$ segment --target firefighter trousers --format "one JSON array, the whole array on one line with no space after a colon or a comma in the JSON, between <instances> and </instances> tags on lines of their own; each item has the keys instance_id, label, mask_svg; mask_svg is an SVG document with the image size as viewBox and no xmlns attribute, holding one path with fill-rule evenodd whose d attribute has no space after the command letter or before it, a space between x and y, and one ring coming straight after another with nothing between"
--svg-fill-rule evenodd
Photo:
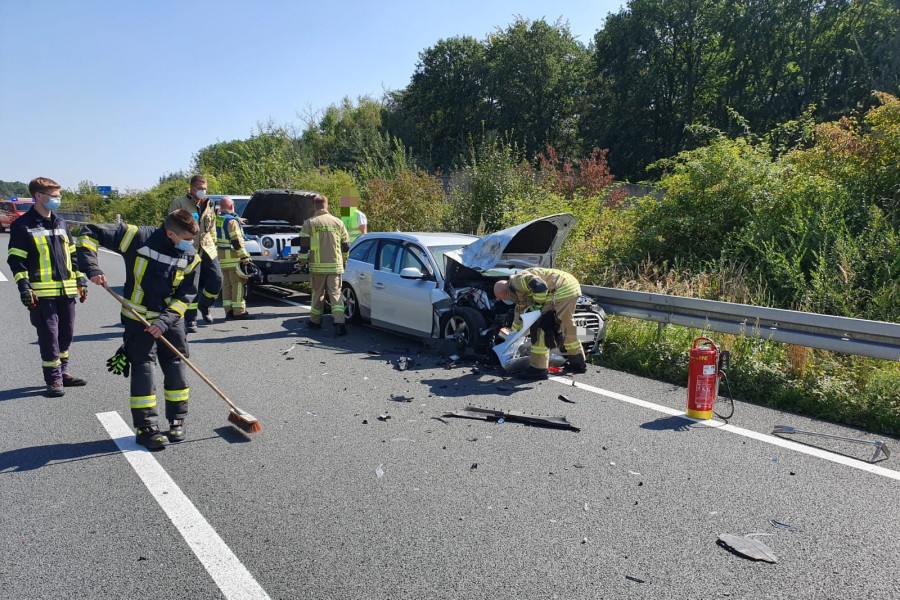
<instances>
[{"instance_id":1,"label":"firefighter trousers","mask_svg":"<svg viewBox=\"0 0 900 600\"><path fill-rule=\"evenodd\" d=\"M341 292L342 274L311 273L310 280L312 291L311 298L310 321L314 323L321 323L324 307L324 298L327 292L334 324L345 324L345 311Z\"/></svg>"},{"instance_id":2,"label":"firefighter trousers","mask_svg":"<svg viewBox=\"0 0 900 600\"><path fill-rule=\"evenodd\" d=\"M69 352L74 332L75 310L75 299L64 296L59 297L39 298L37 302L37 306L29 311L30 319L37 331L44 379L47 386L62 381L63 374L68 374Z\"/></svg>"},{"instance_id":3,"label":"firefighter trousers","mask_svg":"<svg viewBox=\"0 0 900 600\"><path fill-rule=\"evenodd\" d=\"M225 266L222 270L223 279L222 282L222 291L223 305L226 313L231 313L234 315L240 315L246 312L246 286L245 281L238 275L237 268L237 264Z\"/></svg>"},{"instance_id":4,"label":"firefighter trousers","mask_svg":"<svg viewBox=\"0 0 900 600\"><path fill-rule=\"evenodd\" d=\"M196 321L198 308L202 313L206 313L221 293L223 275L217 258L211 258L201 249L201 262L199 269L198 293L194 300L189 306L185 314L185 321L190 322Z\"/></svg>"},{"instance_id":5,"label":"firefighter trousers","mask_svg":"<svg viewBox=\"0 0 900 600\"><path fill-rule=\"evenodd\" d=\"M577 303L577 295L561 299L552 299L542 307L542 314L554 312L557 323L562 333L562 349L567 357L581 363L585 362L585 355L582 345L577 336L577 327L574 320L574 314ZM530 366L540 369L547 369L549 365L549 347L555 347L555 341L548 345L545 331L539 328L533 338L529 361Z\"/></svg>"},{"instance_id":6,"label":"firefighter trousers","mask_svg":"<svg viewBox=\"0 0 900 600\"><path fill-rule=\"evenodd\" d=\"M165 415L168 420L184 419L188 411L189 387L186 380L186 368L182 361L161 341L146 333L142 324L126 317L121 317L125 330L124 338L126 353L131 364L130 386L131 390L130 403L133 423L136 428L143 428L155 425L158 417L156 391L154 381L154 365L158 360L163 372L164 382ZM179 320L164 334L165 338L187 358L189 354L183 320Z\"/></svg>"}]
</instances>

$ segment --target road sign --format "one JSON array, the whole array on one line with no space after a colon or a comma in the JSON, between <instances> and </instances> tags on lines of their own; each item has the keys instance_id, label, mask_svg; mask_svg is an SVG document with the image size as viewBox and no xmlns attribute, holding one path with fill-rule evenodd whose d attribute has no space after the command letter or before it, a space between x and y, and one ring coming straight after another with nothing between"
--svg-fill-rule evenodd
<instances>
[{"instance_id":1,"label":"road sign","mask_svg":"<svg viewBox=\"0 0 900 600\"><path fill-rule=\"evenodd\" d=\"M104 197L108 197L110 194L112 190L111 186L96 186L96 188L99 194Z\"/></svg>"}]
</instances>

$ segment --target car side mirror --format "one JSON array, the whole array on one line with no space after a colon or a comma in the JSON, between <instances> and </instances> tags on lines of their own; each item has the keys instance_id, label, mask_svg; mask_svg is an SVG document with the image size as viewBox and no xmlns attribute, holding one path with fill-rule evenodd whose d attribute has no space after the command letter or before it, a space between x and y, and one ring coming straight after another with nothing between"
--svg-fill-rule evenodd
<instances>
[{"instance_id":1,"label":"car side mirror","mask_svg":"<svg viewBox=\"0 0 900 600\"><path fill-rule=\"evenodd\" d=\"M424 274L417 268L413 267L408 267L402 269L400 273L401 278L405 279L416 280L424 280L429 278Z\"/></svg>"}]
</instances>

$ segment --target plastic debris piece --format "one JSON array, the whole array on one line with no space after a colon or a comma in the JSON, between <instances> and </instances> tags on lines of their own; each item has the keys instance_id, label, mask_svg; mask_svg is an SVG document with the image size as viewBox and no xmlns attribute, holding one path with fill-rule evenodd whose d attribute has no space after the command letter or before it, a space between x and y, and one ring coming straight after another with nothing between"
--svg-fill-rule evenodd
<instances>
[{"instance_id":1,"label":"plastic debris piece","mask_svg":"<svg viewBox=\"0 0 900 600\"><path fill-rule=\"evenodd\" d=\"M642 579L633 576L627 575L626 574L625 578L631 581L633 581L637 583L646 583L646 581Z\"/></svg>"},{"instance_id":2,"label":"plastic debris piece","mask_svg":"<svg viewBox=\"0 0 900 600\"><path fill-rule=\"evenodd\" d=\"M383 464L381 464L376 468L375 473L377 478L382 478L384 474Z\"/></svg>"},{"instance_id":3,"label":"plastic debris piece","mask_svg":"<svg viewBox=\"0 0 900 600\"><path fill-rule=\"evenodd\" d=\"M590 509L589 503L585 502L583 506L583 508L584 512L588 512Z\"/></svg>"},{"instance_id":4,"label":"plastic debris piece","mask_svg":"<svg viewBox=\"0 0 900 600\"><path fill-rule=\"evenodd\" d=\"M444 414L445 417L455 417L491 421L498 423L507 421L539 426L577 431L581 429L573 425L563 416L556 417L528 414L521 411L511 410L497 410L478 407L469 405L465 410L452 411Z\"/></svg>"},{"instance_id":5,"label":"plastic debris piece","mask_svg":"<svg viewBox=\"0 0 900 600\"><path fill-rule=\"evenodd\" d=\"M460 356L456 354L454 354L449 357L451 361L458 361L460 358Z\"/></svg>"},{"instance_id":6,"label":"plastic debris piece","mask_svg":"<svg viewBox=\"0 0 900 600\"><path fill-rule=\"evenodd\" d=\"M283 351L282 350L282 355L285 355L292 351L296 346L296 343L294 343L287 349Z\"/></svg>"},{"instance_id":7,"label":"plastic debris piece","mask_svg":"<svg viewBox=\"0 0 900 600\"><path fill-rule=\"evenodd\" d=\"M563 373L563 368L559 367L552 366L548 368L548 373L551 374L557 375Z\"/></svg>"},{"instance_id":8,"label":"plastic debris piece","mask_svg":"<svg viewBox=\"0 0 900 600\"><path fill-rule=\"evenodd\" d=\"M496 420L497 424L502 424L505 422L505 418L501 417Z\"/></svg>"},{"instance_id":9,"label":"plastic debris piece","mask_svg":"<svg viewBox=\"0 0 900 600\"><path fill-rule=\"evenodd\" d=\"M478 468L478 463L473 463L470 468L470 470L473 470Z\"/></svg>"},{"instance_id":10,"label":"plastic debris piece","mask_svg":"<svg viewBox=\"0 0 900 600\"><path fill-rule=\"evenodd\" d=\"M636 471L630 470L627 472L631 475L640 475L641 473Z\"/></svg>"},{"instance_id":11,"label":"plastic debris piece","mask_svg":"<svg viewBox=\"0 0 900 600\"><path fill-rule=\"evenodd\" d=\"M718 544L739 555L753 560L762 561L770 563L777 563L777 558L773 551L767 546L757 539L739 536L731 534L720 534L717 541Z\"/></svg>"},{"instance_id":12,"label":"plastic debris piece","mask_svg":"<svg viewBox=\"0 0 900 600\"><path fill-rule=\"evenodd\" d=\"M564 402L568 403L572 403L574 404L575 402L569 399L567 396L560 394L558 397L558 399Z\"/></svg>"},{"instance_id":13,"label":"plastic debris piece","mask_svg":"<svg viewBox=\"0 0 900 600\"><path fill-rule=\"evenodd\" d=\"M409 397L401 395L396 396L392 394L390 397L391 400L395 402L406 403L411 403L414 399L414 397Z\"/></svg>"},{"instance_id":14,"label":"plastic debris piece","mask_svg":"<svg viewBox=\"0 0 900 600\"><path fill-rule=\"evenodd\" d=\"M445 424L449 424L449 421L441 417L430 417L434 420L440 421L441 422Z\"/></svg>"},{"instance_id":15,"label":"plastic debris piece","mask_svg":"<svg viewBox=\"0 0 900 600\"><path fill-rule=\"evenodd\" d=\"M406 370L413 365L414 361L413 359L405 356L401 356L397 361L396 365L398 370L402 371Z\"/></svg>"},{"instance_id":16,"label":"plastic debris piece","mask_svg":"<svg viewBox=\"0 0 900 600\"><path fill-rule=\"evenodd\" d=\"M362 424L368 424L368 420L366 419L365 418L362 422Z\"/></svg>"},{"instance_id":17,"label":"plastic debris piece","mask_svg":"<svg viewBox=\"0 0 900 600\"><path fill-rule=\"evenodd\" d=\"M286 359L284 360L295 360L295 357L289 356L284 358Z\"/></svg>"},{"instance_id":18,"label":"plastic debris piece","mask_svg":"<svg viewBox=\"0 0 900 600\"><path fill-rule=\"evenodd\" d=\"M789 524L783 523L773 519L770 521L773 526L778 529L782 529L786 530L790 532L796 532L800 529L796 527Z\"/></svg>"},{"instance_id":19,"label":"plastic debris piece","mask_svg":"<svg viewBox=\"0 0 900 600\"><path fill-rule=\"evenodd\" d=\"M382 352L377 350L369 350L368 349L367 354L371 355L378 356L382 354Z\"/></svg>"},{"instance_id":20,"label":"plastic debris piece","mask_svg":"<svg viewBox=\"0 0 900 600\"><path fill-rule=\"evenodd\" d=\"M382 421L386 421L390 419L392 417L388 414L382 414L377 417L378 420Z\"/></svg>"}]
</instances>

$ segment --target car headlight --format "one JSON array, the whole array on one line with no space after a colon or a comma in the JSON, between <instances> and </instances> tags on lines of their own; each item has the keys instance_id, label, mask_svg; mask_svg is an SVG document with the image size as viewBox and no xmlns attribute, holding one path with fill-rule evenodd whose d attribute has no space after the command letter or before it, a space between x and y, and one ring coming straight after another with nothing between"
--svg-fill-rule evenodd
<instances>
[{"instance_id":1,"label":"car headlight","mask_svg":"<svg viewBox=\"0 0 900 600\"><path fill-rule=\"evenodd\" d=\"M263 237L262 239L262 243L263 247L267 249L271 249L275 245L275 241L272 238L268 237Z\"/></svg>"}]
</instances>

